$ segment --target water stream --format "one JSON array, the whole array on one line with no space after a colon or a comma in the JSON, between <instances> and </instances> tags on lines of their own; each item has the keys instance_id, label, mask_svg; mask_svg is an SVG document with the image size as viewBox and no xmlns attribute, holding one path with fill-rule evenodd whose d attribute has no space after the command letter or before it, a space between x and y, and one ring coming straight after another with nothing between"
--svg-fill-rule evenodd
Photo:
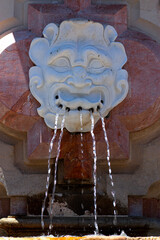
<instances>
[{"instance_id":1,"label":"water stream","mask_svg":"<svg viewBox=\"0 0 160 240\"><path fill-rule=\"evenodd\" d=\"M59 115L60 114L56 114L55 121L55 127L53 136L50 142L49 149L48 165L48 171L46 185L45 196L42 207L41 212L41 224L43 231L44 229L44 213L46 202L48 196L48 192L50 180L51 168L51 155L53 147L53 144L56 137L57 131L57 126Z\"/></svg>"},{"instance_id":2,"label":"water stream","mask_svg":"<svg viewBox=\"0 0 160 240\"><path fill-rule=\"evenodd\" d=\"M93 131L94 129L94 118L92 112L91 114L91 134L93 142L93 151L94 161L93 172L94 188L94 223L95 229L94 233L95 235L99 234L99 230L97 220L97 200L96 202L97 194L97 188L96 190L97 184L97 159L96 148L96 144L95 135Z\"/></svg>"},{"instance_id":3,"label":"water stream","mask_svg":"<svg viewBox=\"0 0 160 240\"><path fill-rule=\"evenodd\" d=\"M83 163L84 153L83 146L84 148L83 143L83 122L82 113L80 113L80 119L81 129L80 127L81 131L80 135L81 139L81 156L82 162L81 160L82 164L82 169L83 167ZM83 176L83 170L82 172L82 178Z\"/></svg>"},{"instance_id":4,"label":"water stream","mask_svg":"<svg viewBox=\"0 0 160 240\"><path fill-rule=\"evenodd\" d=\"M93 145L93 156L94 160L93 167L94 195L94 228L95 226L94 234L97 235L99 234L99 230L97 220L97 162L96 143L94 131L94 118L92 112L90 116L91 120L91 133ZM61 124L61 131L58 142L57 155L55 160L54 173L54 178L53 185L52 196L49 207L50 224L49 225L49 233L51 233L53 226L53 206L55 197L55 193L57 180L57 173L58 161L60 153L61 141L62 141L64 125L65 121L65 116L64 114ZM111 167L110 158L110 152L109 145L105 124L104 117L100 116L102 124L102 127L107 148L107 161L109 172L109 176L111 187L111 192L113 200L114 217L113 224L116 225L117 223L117 218L116 201L116 197L114 189L114 184ZM55 123L55 127L53 136L50 142L49 149L48 168L48 172L46 184L46 188L44 201L42 206L41 215L41 221L42 229L44 229L44 213L46 202L48 195L49 186L50 182L51 168L51 155L53 147L53 144L57 134L57 126L59 115L60 114L56 114ZM82 161L81 159L82 167L82 181L83 179L83 166L84 157L83 132L83 121L82 114L80 114L81 134L80 132L81 142L81 155ZM81 205L83 210L84 209L83 202ZM81 193L83 194L83 187Z\"/></svg>"},{"instance_id":5,"label":"water stream","mask_svg":"<svg viewBox=\"0 0 160 240\"><path fill-rule=\"evenodd\" d=\"M105 125L104 119L101 115L100 117L101 117L102 126L104 134L104 136L107 148L107 162L109 171L109 175L111 187L112 188L111 191L112 196L113 200L114 217L113 224L116 225L117 225L117 213L116 200L116 196L114 188L114 183L112 173L110 158L110 152L109 143L106 130Z\"/></svg>"},{"instance_id":6,"label":"water stream","mask_svg":"<svg viewBox=\"0 0 160 240\"><path fill-rule=\"evenodd\" d=\"M81 142L81 146L80 144L81 148L81 160L82 172L81 170L82 181L83 183L84 173L83 175L84 163L84 158L83 160L84 156L84 152L83 137L83 122L82 113L80 113L80 121L81 129L80 127L81 131L80 134ZM83 186L82 184L81 194L83 195L84 191ZM82 202L81 205L82 210L84 210L84 206Z\"/></svg>"},{"instance_id":7,"label":"water stream","mask_svg":"<svg viewBox=\"0 0 160 240\"><path fill-rule=\"evenodd\" d=\"M53 227L53 205L55 197L55 193L57 180L57 171L58 161L60 153L61 142L63 134L64 125L65 121L65 116L64 114L61 124L61 132L59 138L57 152L57 154L55 162L54 175L53 188L52 192L52 196L50 204L49 213L50 217L49 232L50 234Z\"/></svg>"}]
</instances>

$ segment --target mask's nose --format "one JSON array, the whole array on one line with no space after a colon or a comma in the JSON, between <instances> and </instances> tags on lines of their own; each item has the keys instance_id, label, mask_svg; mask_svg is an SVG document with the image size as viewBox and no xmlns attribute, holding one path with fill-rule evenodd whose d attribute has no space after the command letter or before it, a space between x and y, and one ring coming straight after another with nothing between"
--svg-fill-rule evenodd
<instances>
[{"instance_id":1,"label":"mask's nose","mask_svg":"<svg viewBox=\"0 0 160 240\"><path fill-rule=\"evenodd\" d=\"M72 77L67 80L67 83L74 86L74 87L81 88L89 86L91 86L92 82L90 81L92 80L86 79L86 72L85 68L80 66L75 66L77 67L74 67L72 71L73 71L73 77Z\"/></svg>"}]
</instances>

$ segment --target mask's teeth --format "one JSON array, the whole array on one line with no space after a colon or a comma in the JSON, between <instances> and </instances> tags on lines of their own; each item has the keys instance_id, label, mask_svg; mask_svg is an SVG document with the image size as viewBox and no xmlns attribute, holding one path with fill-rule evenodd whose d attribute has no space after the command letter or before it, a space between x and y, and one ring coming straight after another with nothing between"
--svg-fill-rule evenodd
<instances>
[{"instance_id":1,"label":"mask's teeth","mask_svg":"<svg viewBox=\"0 0 160 240\"><path fill-rule=\"evenodd\" d=\"M77 109L79 110L77 111L81 111L82 109L82 107L80 105Z\"/></svg>"},{"instance_id":2,"label":"mask's teeth","mask_svg":"<svg viewBox=\"0 0 160 240\"><path fill-rule=\"evenodd\" d=\"M70 108L68 107L66 107L66 111L69 112L70 110Z\"/></svg>"},{"instance_id":3,"label":"mask's teeth","mask_svg":"<svg viewBox=\"0 0 160 240\"><path fill-rule=\"evenodd\" d=\"M97 111L99 111L100 110L100 106L98 105L97 107Z\"/></svg>"},{"instance_id":4,"label":"mask's teeth","mask_svg":"<svg viewBox=\"0 0 160 240\"><path fill-rule=\"evenodd\" d=\"M91 108L88 110L93 113L95 111L93 110L95 109Z\"/></svg>"},{"instance_id":5,"label":"mask's teeth","mask_svg":"<svg viewBox=\"0 0 160 240\"><path fill-rule=\"evenodd\" d=\"M57 106L62 109L64 107L62 106L64 105L60 104Z\"/></svg>"}]
</instances>

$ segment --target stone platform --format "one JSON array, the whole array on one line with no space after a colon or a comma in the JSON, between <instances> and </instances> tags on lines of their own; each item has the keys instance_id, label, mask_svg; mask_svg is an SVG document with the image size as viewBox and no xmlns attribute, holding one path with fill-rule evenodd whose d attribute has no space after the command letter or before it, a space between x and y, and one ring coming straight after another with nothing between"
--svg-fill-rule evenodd
<instances>
[{"instance_id":1,"label":"stone platform","mask_svg":"<svg viewBox=\"0 0 160 240\"><path fill-rule=\"evenodd\" d=\"M82 240L80 239L85 240L142 240L140 239L149 240L159 240L160 238L160 237L132 237L116 236L98 236L95 235L91 236L75 237L66 236L68 237L36 237L26 238L28 237L22 238L16 238L10 237L5 239L11 240L14 239L21 240L19 239L30 240L35 240L33 239L42 240ZM5 238L0 238L0 240L3 239Z\"/></svg>"},{"instance_id":2,"label":"stone platform","mask_svg":"<svg viewBox=\"0 0 160 240\"><path fill-rule=\"evenodd\" d=\"M98 216L99 233L106 236L115 235L115 234L120 235L123 230L127 236L134 237L140 236L144 237L153 236L160 236L160 219L153 219L149 218L135 217L121 216L119 215L117 219L117 224L115 227L113 224L113 216ZM30 237L34 236L40 239L39 236L48 235L49 218L45 217L45 230L43 231L41 227L40 217L29 216L31 217L12 217L4 218L0 219L0 236L11 237ZM89 216L84 216L66 217L63 216L59 217L53 217L53 230L52 232L53 236L66 236L70 235L75 236L83 236L95 233L94 232L94 218ZM122 235L117 239L126 239ZM103 238L103 237L99 239L113 239L111 238ZM88 238L91 239L96 239L94 235L94 238ZM73 239L78 239L77 237Z\"/></svg>"}]
</instances>

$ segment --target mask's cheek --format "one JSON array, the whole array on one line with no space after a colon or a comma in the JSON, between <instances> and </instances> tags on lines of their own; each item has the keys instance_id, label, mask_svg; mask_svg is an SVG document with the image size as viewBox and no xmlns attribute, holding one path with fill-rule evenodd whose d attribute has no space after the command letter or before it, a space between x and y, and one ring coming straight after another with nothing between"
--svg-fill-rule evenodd
<instances>
[{"instance_id":1,"label":"mask's cheek","mask_svg":"<svg viewBox=\"0 0 160 240\"><path fill-rule=\"evenodd\" d=\"M58 83L59 81L59 83L64 82L71 76L71 72L70 71L62 72L57 72L53 67L49 66L46 66L42 68L43 72L43 73L46 84L49 85L54 83Z\"/></svg>"},{"instance_id":2,"label":"mask's cheek","mask_svg":"<svg viewBox=\"0 0 160 240\"><path fill-rule=\"evenodd\" d=\"M108 86L106 85L110 86L114 84L116 74L110 69L109 68L107 69L101 73L97 74L90 73L87 75L88 79L91 79L93 84L96 85L103 85Z\"/></svg>"}]
</instances>

